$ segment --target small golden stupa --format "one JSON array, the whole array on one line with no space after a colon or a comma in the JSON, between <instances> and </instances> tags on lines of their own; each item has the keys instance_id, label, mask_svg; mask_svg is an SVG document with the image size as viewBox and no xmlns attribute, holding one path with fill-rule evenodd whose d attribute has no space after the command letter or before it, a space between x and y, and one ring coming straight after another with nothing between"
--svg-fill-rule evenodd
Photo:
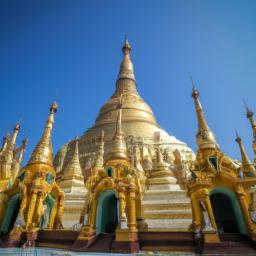
<instances>
[{"instance_id":1,"label":"small golden stupa","mask_svg":"<svg viewBox=\"0 0 256 256\"><path fill-rule=\"evenodd\" d=\"M55 181L55 171L53 165L53 153L51 139L51 133L54 121L54 115L57 110L57 104L53 103L50 108L50 114L45 127L44 132L39 142L35 148L27 165L23 168L20 171L12 186L1 194L0 211L0 225L1 233L9 235L8 241L11 246L13 242L18 244L21 238L21 234L25 232L27 235L26 240L32 242L36 239L37 231L40 229L53 229L60 228L64 201L64 194Z\"/></svg>"}]
</instances>

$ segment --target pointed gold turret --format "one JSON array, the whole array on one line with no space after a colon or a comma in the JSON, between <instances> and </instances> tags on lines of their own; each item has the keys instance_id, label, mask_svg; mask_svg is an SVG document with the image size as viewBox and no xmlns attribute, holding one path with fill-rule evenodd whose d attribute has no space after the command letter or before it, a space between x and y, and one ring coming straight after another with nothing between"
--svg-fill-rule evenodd
<instances>
[{"instance_id":1,"label":"pointed gold turret","mask_svg":"<svg viewBox=\"0 0 256 256\"><path fill-rule=\"evenodd\" d=\"M131 47L128 41L128 39L125 39L125 42L122 48L123 56L123 61L121 62L119 74L118 76L118 80L121 79L131 79L135 81L134 71L133 69L133 65L130 58Z\"/></svg>"},{"instance_id":2,"label":"pointed gold turret","mask_svg":"<svg viewBox=\"0 0 256 256\"><path fill-rule=\"evenodd\" d=\"M27 143L27 139L24 139L21 146L16 148L14 151L14 155L12 163L11 172L11 178L13 182L14 182L17 177L18 174L20 170L21 165L23 158Z\"/></svg>"},{"instance_id":3,"label":"pointed gold turret","mask_svg":"<svg viewBox=\"0 0 256 256\"><path fill-rule=\"evenodd\" d=\"M247 105L246 107L246 115L250 122L253 132L253 145L252 143L254 154L254 164L256 164L256 124L254 118L254 114L248 107Z\"/></svg>"},{"instance_id":4,"label":"pointed gold turret","mask_svg":"<svg viewBox=\"0 0 256 256\"><path fill-rule=\"evenodd\" d=\"M83 174L79 159L79 139L78 136L74 142L75 144L75 149L71 159L64 168L63 175L59 184L61 188L65 193L65 198L64 213L63 217L66 221L66 219L71 220L71 216L76 219L74 224L76 224L80 216L81 211L85 200L86 192ZM77 204L74 204L74 200L78 202ZM74 221L73 219L71 223Z\"/></svg>"},{"instance_id":5,"label":"pointed gold turret","mask_svg":"<svg viewBox=\"0 0 256 256\"><path fill-rule=\"evenodd\" d=\"M22 143L19 156L18 161L21 165L22 159L23 161L24 153L26 148L27 142L28 141L26 137L22 142Z\"/></svg>"},{"instance_id":6,"label":"pointed gold turret","mask_svg":"<svg viewBox=\"0 0 256 256\"><path fill-rule=\"evenodd\" d=\"M110 154L110 159L127 159L127 151L126 144L122 130L122 94L119 99L119 103L117 107L118 108L116 125L115 134L112 140L112 146Z\"/></svg>"},{"instance_id":7,"label":"pointed gold turret","mask_svg":"<svg viewBox=\"0 0 256 256\"><path fill-rule=\"evenodd\" d=\"M214 135L208 126L208 125L205 118L201 104L199 100L199 92L195 87L192 80L193 87L192 92L192 96L194 99L195 107L197 115L198 123L198 132L196 136L197 144L199 148L212 148L214 149L218 147L216 140Z\"/></svg>"},{"instance_id":8,"label":"pointed gold turret","mask_svg":"<svg viewBox=\"0 0 256 256\"><path fill-rule=\"evenodd\" d=\"M254 167L252 163L250 161L247 155L244 147L242 143L242 139L239 136L237 132L236 133L236 142L238 143L240 150L242 161L243 172L244 172L246 176L256 176L256 172Z\"/></svg>"},{"instance_id":9,"label":"pointed gold turret","mask_svg":"<svg viewBox=\"0 0 256 256\"><path fill-rule=\"evenodd\" d=\"M20 125L18 122L15 126L14 130L13 135L7 147L6 152L6 164L5 169L6 177L9 177L11 175L11 171L14 158L14 149L18 133L20 129Z\"/></svg>"},{"instance_id":10,"label":"pointed gold turret","mask_svg":"<svg viewBox=\"0 0 256 256\"><path fill-rule=\"evenodd\" d=\"M6 149L8 144L10 141L11 136L9 132L8 131L6 135L3 139L3 142L2 147L0 151L0 155L1 154L4 152L5 152Z\"/></svg>"},{"instance_id":11,"label":"pointed gold turret","mask_svg":"<svg viewBox=\"0 0 256 256\"><path fill-rule=\"evenodd\" d=\"M46 123L45 129L41 139L40 140L33 152L28 164L36 164L34 163L48 165L52 167L53 165L53 152L51 140L51 134L53 126L54 120L54 114L57 112L58 106L56 102L55 102L51 105L50 110L50 114L48 119Z\"/></svg>"},{"instance_id":12,"label":"pointed gold turret","mask_svg":"<svg viewBox=\"0 0 256 256\"><path fill-rule=\"evenodd\" d=\"M81 167L80 165L79 156L78 143L78 139L76 139L75 142L75 150L72 158L67 164L65 168L64 173L63 179L71 179L84 180Z\"/></svg>"},{"instance_id":13,"label":"pointed gold turret","mask_svg":"<svg viewBox=\"0 0 256 256\"><path fill-rule=\"evenodd\" d=\"M11 151L15 150L14 149L14 148L16 141L18 133L20 129L20 125L21 124L17 123L14 129L14 132L12 137L8 146L8 150Z\"/></svg>"}]
</instances>

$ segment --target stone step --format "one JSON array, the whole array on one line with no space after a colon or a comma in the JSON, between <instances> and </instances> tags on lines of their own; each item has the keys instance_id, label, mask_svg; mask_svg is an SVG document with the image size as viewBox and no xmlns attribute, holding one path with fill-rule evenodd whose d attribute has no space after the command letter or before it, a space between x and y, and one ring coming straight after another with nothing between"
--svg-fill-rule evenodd
<instances>
[{"instance_id":1,"label":"stone step","mask_svg":"<svg viewBox=\"0 0 256 256\"><path fill-rule=\"evenodd\" d=\"M166 231L170 230L177 231L187 231L189 228L192 222L192 219L190 218L184 218L182 219L145 219L145 220L148 225L148 230Z\"/></svg>"},{"instance_id":2,"label":"stone step","mask_svg":"<svg viewBox=\"0 0 256 256\"><path fill-rule=\"evenodd\" d=\"M174 204L185 203L190 204L191 202L190 198L186 196L185 198L185 196L182 198L173 198L167 197L169 198L164 197L159 199L148 200L144 200L143 198L142 203L144 205L159 205L163 204L165 205L170 204Z\"/></svg>"},{"instance_id":3,"label":"stone step","mask_svg":"<svg viewBox=\"0 0 256 256\"><path fill-rule=\"evenodd\" d=\"M144 194L143 201L154 200L164 200L169 199L167 200L176 199L183 199L188 198L188 197L185 191L183 190L169 191L171 190L146 190Z\"/></svg>"},{"instance_id":4,"label":"stone step","mask_svg":"<svg viewBox=\"0 0 256 256\"><path fill-rule=\"evenodd\" d=\"M189 199L186 201L179 202L167 201L150 201L142 202L142 209L143 207L144 211L146 210L163 210L180 209L191 209L191 204Z\"/></svg>"},{"instance_id":5,"label":"stone step","mask_svg":"<svg viewBox=\"0 0 256 256\"><path fill-rule=\"evenodd\" d=\"M147 190L146 189L145 194L157 194L155 193L163 194L178 195L187 195L187 192L186 191L181 189L173 191L174 190L164 189L159 189L157 190Z\"/></svg>"},{"instance_id":6,"label":"stone step","mask_svg":"<svg viewBox=\"0 0 256 256\"><path fill-rule=\"evenodd\" d=\"M149 185L148 188L148 190L165 190L174 191L181 190L180 186L177 184L152 184L154 185Z\"/></svg>"},{"instance_id":7,"label":"stone step","mask_svg":"<svg viewBox=\"0 0 256 256\"><path fill-rule=\"evenodd\" d=\"M191 209L182 209L176 210L146 210L143 215L146 219L184 219L188 218L188 219L192 217L192 213Z\"/></svg>"}]
</instances>

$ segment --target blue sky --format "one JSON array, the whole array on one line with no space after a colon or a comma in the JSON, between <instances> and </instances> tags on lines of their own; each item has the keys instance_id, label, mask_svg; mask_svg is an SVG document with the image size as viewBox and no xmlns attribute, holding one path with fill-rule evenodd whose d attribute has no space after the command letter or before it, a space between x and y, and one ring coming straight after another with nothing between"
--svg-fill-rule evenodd
<instances>
[{"instance_id":1,"label":"blue sky","mask_svg":"<svg viewBox=\"0 0 256 256\"><path fill-rule=\"evenodd\" d=\"M158 1L122 1L118 0L86 1L77 0L9 1L0 1L0 85L1 89L0 112L0 135L4 135L8 129L12 129L17 120L21 120L23 126L17 142L27 135L29 140L25 161L26 162L40 137L48 114L48 107L53 100L57 99L59 106L52 139L55 152L63 144L77 135L81 135L88 127L92 126L100 108L113 92L121 58L121 47L126 33L132 46L132 55L139 92L152 108L161 126L196 150L195 137L197 125L193 102L191 96L191 84L189 78L192 75L201 93L201 100L209 126L214 132L223 151L235 158L240 158L238 147L234 140L236 127L243 140L248 153L252 159L253 154L251 149L252 133L244 111L243 98L256 113L256 50L256 2L247 0L181 1Z\"/></svg>"}]
</instances>

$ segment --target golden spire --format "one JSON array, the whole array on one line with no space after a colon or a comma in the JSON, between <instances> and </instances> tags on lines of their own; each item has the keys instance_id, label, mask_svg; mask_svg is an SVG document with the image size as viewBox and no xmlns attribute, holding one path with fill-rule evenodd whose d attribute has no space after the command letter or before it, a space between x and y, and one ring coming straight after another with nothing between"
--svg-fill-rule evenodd
<instances>
[{"instance_id":1,"label":"golden spire","mask_svg":"<svg viewBox=\"0 0 256 256\"><path fill-rule=\"evenodd\" d=\"M117 113L117 117L115 134L112 140L112 148L110 158L113 159L117 159L121 158L123 159L127 159L127 151L126 144L122 130L122 94L119 99L119 103L117 106L118 111Z\"/></svg>"},{"instance_id":2,"label":"golden spire","mask_svg":"<svg viewBox=\"0 0 256 256\"><path fill-rule=\"evenodd\" d=\"M242 160L242 164L243 170L245 173L246 174L250 174L247 176L255 176L256 172L254 167L252 163L250 161L246 153L245 149L243 145L242 140L239 136L237 132L236 133L236 139L235 139L239 146Z\"/></svg>"},{"instance_id":3,"label":"golden spire","mask_svg":"<svg viewBox=\"0 0 256 256\"><path fill-rule=\"evenodd\" d=\"M120 68L119 74L116 83L116 87L115 91L112 96L107 102L101 109L96 121L95 125L92 129L93 131L98 130L95 132L98 137L98 132L104 128L106 124L116 124L116 118L117 106L119 103L119 98L122 93L123 95L123 102L127 109L123 111L123 122L126 126L127 121L138 122L140 123L139 126L149 126L153 125L154 127L146 129L145 132L150 133L146 136L152 136L151 131L159 128L154 115L151 109L146 102L142 99L138 93L136 83L134 76L133 66L130 58L130 54L131 48L128 41L126 40L122 50L123 50L124 56Z\"/></svg>"},{"instance_id":4,"label":"golden spire","mask_svg":"<svg viewBox=\"0 0 256 256\"><path fill-rule=\"evenodd\" d=\"M15 126L13 135L8 147L8 150L12 150L14 149L14 145L15 145L18 133L20 129L20 125L18 122Z\"/></svg>"},{"instance_id":5,"label":"golden spire","mask_svg":"<svg viewBox=\"0 0 256 256\"><path fill-rule=\"evenodd\" d=\"M81 167L80 165L79 156L78 142L78 138L76 138L75 143L75 150L71 160L69 161L65 167L63 179L66 179L67 177L70 179L74 178L80 180L84 180Z\"/></svg>"},{"instance_id":6,"label":"golden spire","mask_svg":"<svg viewBox=\"0 0 256 256\"><path fill-rule=\"evenodd\" d=\"M20 164L22 162L23 158L27 143L27 138L25 138L22 142L22 143L19 156L18 161Z\"/></svg>"},{"instance_id":7,"label":"golden spire","mask_svg":"<svg viewBox=\"0 0 256 256\"><path fill-rule=\"evenodd\" d=\"M121 79L128 78L126 79L131 79L135 81L134 71L133 69L133 65L130 58L131 47L129 43L127 38L125 38L125 42L122 48L123 55L123 59L120 66L120 72L119 70L118 80Z\"/></svg>"},{"instance_id":8,"label":"golden spire","mask_svg":"<svg viewBox=\"0 0 256 256\"><path fill-rule=\"evenodd\" d=\"M97 168L102 168L104 163L104 130L102 130L101 133L100 140L100 144L96 160L94 167Z\"/></svg>"},{"instance_id":9,"label":"golden spire","mask_svg":"<svg viewBox=\"0 0 256 256\"><path fill-rule=\"evenodd\" d=\"M198 148L217 148L218 146L214 135L208 126L208 125L205 118L201 104L199 100L199 92L195 87L192 79L191 77L193 87L192 92L192 96L194 99L195 107L197 115L198 123L198 132L196 136Z\"/></svg>"},{"instance_id":10,"label":"golden spire","mask_svg":"<svg viewBox=\"0 0 256 256\"><path fill-rule=\"evenodd\" d=\"M254 118L254 113L250 110L246 104L245 102L246 110L246 115L250 122L253 132L253 143L254 159L254 163L256 163L256 124Z\"/></svg>"},{"instance_id":11,"label":"golden spire","mask_svg":"<svg viewBox=\"0 0 256 256\"><path fill-rule=\"evenodd\" d=\"M51 140L51 133L54 121L54 114L57 112L58 106L56 102L55 102L51 105L50 110L50 114L46 123L45 127L44 132L39 142L35 148L30 159L28 164L44 164L48 165L52 167L53 165L53 152Z\"/></svg>"},{"instance_id":12,"label":"golden spire","mask_svg":"<svg viewBox=\"0 0 256 256\"><path fill-rule=\"evenodd\" d=\"M11 136L9 132L8 131L6 135L3 139L3 142L2 147L0 151L0 153L4 152L5 151L10 140Z\"/></svg>"}]
</instances>

